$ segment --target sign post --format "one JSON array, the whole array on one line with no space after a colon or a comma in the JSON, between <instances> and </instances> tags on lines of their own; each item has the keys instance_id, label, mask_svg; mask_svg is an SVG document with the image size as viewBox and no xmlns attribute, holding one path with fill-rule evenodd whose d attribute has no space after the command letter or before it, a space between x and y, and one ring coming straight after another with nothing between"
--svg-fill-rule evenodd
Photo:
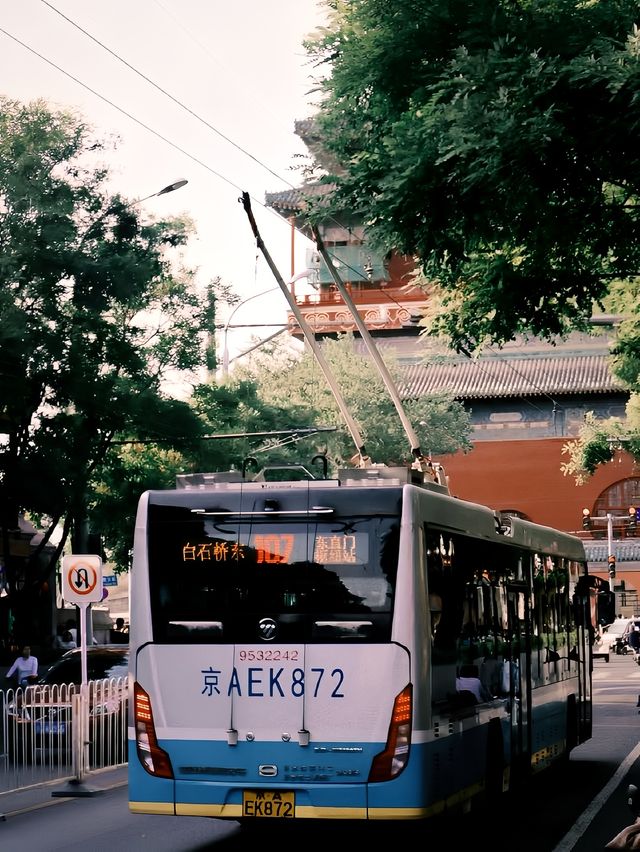
<instances>
[{"instance_id":1,"label":"sign post","mask_svg":"<svg viewBox=\"0 0 640 852\"><path fill-rule=\"evenodd\" d=\"M62 596L66 602L76 604L82 611L80 645L81 649L82 683L84 687L87 683L86 616L88 606L94 602L101 602L103 593L102 582L102 561L99 555L73 554L63 557L62 574Z\"/></svg>"},{"instance_id":2,"label":"sign post","mask_svg":"<svg viewBox=\"0 0 640 852\"><path fill-rule=\"evenodd\" d=\"M75 789L74 795L92 795L91 791L82 786L88 763L88 722L89 714L87 660L87 614L91 603L101 601L103 593L102 580L102 561L99 555L85 554L71 554L63 557L62 568L62 595L65 601L77 605L81 610L82 616L80 620L81 680L79 700L74 706L73 711L76 717L74 727L75 735L73 739L74 763L76 768Z\"/></svg>"}]
</instances>

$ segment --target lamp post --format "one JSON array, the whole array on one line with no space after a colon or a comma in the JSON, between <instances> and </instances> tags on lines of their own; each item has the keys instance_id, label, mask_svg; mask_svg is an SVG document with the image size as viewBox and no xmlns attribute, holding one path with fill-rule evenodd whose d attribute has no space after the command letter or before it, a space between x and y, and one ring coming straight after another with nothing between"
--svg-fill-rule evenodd
<instances>
[{"instance_id":1,"label":"lamp post","mask_svg":"<svg viewBox=\"0 0 640 852\"><path fill-rule=\"evenodd\" d=\"M279 289L278 287L271 287L271 288L252 295L241 301L235 306L228 318L223 330L223 357L222 372L223 378L227 378L229 369L228 333L231 321L240 308L250 301L264 295Z\"/></svg>"},{"instance_id":2,"label":"lamp post","mask_svg":"<svg viewBox=\"0 0 640 852\"><path fill-rule=\"evenodd\" d=\"M73 521L71 541L72 550L73 554L87 554L89 550L89 522L87 510L87 481L79 484L78 491L74 499L75 507L73 514ZM129 202L123 201L120 209L136 206L152 198L172 192L183 187L188 183L187 179L181 178L148 195ZM80 240L79 247L80 249L97 225L101 223L106 217L117 209L119 205L111 201L106 208L86 229ZM89 606L85 611L86 625L86 640L88 644L92 643L93 637L92 620Z\"/></svg>"},{"instance_id":3,"label":"lamp post","mask_svg":"<svg viewBox=\"0 0 640 852\"><path fill-rule=\"evenodd\" d=\"M228 377L229 363L228 340L228 332L231 321L238 309L251 300L267 294L276 290L281 289L278 285L248 297L236 305L234 309L231 313L223 329L223 366L222 370L223 378ZM309 269L305 269L290 278L287 283L293 298L294 291L294 283L303 278L309 278L313 271ZM275 337L288 327L286 323L280 330L243 353L247 354ZM265 327L266 324L262 323L259 327Z\"/></svg>"},{"instance_id":4,"label":"lamp post","mask_svg":"<svg viewBox=\"0 0 640 852\"><path fill-rule=\"evenodd\" d=\"M605 515L596 516L592 516L588 508L584 508L582 512L582 528L586 531L591 531L593 527L593 522L606 522L607 536L607 547L608 553L607 560L609 577L612 582L616 577L616 549L614 537L613 521L626 521L627 535L629 535L629 530L634 536L637 528L638 510L635 505L629 507L627 515L615 515L608 511Z\"/></svg>"}]
</instances>

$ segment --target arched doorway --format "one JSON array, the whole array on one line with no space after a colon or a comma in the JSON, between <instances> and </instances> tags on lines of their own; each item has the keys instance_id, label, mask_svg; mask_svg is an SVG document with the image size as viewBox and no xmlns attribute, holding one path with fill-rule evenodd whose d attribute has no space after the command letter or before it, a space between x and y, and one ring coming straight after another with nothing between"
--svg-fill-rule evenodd
<instances>
[{"instance_id":1,"label":"arched doorway","mask_svg":"<svg viewBox=\"0 0 640 852\"><path fill-rule=\"evenodd\" d=\"M631 515L630 509L640 506L640 477L631 477L619 481L611 485L602 492L594 503L593 517L605 517L611 513L614 527L621 535L636 534L635 524L630 522Z\"/></svg>"},{"instance_id":2,"label":"arched doorway","mask_svg":"<svg viewBox=\"0 0 640 852\"><path fill-rule=\"evenodd\" d=\"M594 505L592 535L594 539L606 539L608 530L607 514L611 516L613 540L608 543L607 553L617 556L614 564L615 574L611 574L611 565L609 565L609 577L613 582L612 587L616 595L616 611L630 617L640 613L640 563L639 559L640 547L639 537L640 525L637 519L636 512L630 513L630 509L640 507L640 477L629 477L612 484L601 492ZM605 564L594 556L590 557L601 564L590 564L590 571L597 573L605 570Z\"/></svg>"}]
</instances>

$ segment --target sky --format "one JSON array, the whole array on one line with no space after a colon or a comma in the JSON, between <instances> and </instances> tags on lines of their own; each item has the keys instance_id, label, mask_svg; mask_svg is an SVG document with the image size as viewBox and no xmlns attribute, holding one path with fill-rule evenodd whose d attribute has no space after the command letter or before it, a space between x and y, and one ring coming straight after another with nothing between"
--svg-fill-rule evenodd
<instances>
[{"instance_id":1,"label":"sky","mask_svg":"<svg viewBox=\"0 0 640 852\"><path fill-rule=\"evenodd\" d=\"M236 324L286 322L287 302L256 244L239 196L248 191L259 231L284 280L290 279L292 266L291 233L288 223L264 205L265 193L285 190L303 181L296 169L307 149L294 133L294 122L314 114L313 78L316 73L303 48L303 40L323 22L322 4L313 0L78 0L0 0L0 93L26 103L42 97L53 107L78 112L101 138L118 138L118 146L105 161L111 174L111 188L130 200L142 199L178 179L189 180L183 188L140 204L149 215L188 215L197 229L185 257L197 270L202 286L217 276L248 304L235 310L226 335L219 331L220 358L225 336L231 360L255 341L274 333L278 326L234 330ZM293 252L294 272L303 271L309 242L296 233ZM230 310L220 309L219 323L229 322ZM296 285L296 292L304 292L304 281Z\"/></svg>"}]
</instances>

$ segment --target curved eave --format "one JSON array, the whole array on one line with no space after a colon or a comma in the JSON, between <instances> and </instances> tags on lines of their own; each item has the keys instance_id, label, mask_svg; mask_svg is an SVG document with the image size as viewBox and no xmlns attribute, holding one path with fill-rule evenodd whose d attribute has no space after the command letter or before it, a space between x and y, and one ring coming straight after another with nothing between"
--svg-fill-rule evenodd
<instances>
[{"instance_id":1,"label":"curved eave","mask_svg":"<svg viewBox=\"0 0 640 852\"><path fill-rule=\"evenodd\" d=\"M606 394L629 394L625 388L612 373L606 355L591 354L583 356L530 358L526 359L486 359L457 361L426 365L408 365L403 368L404 380L401 393L404 398L415 398L434 393L453 393L457 399L483 399L549 395L558 396Z\"/></svg>"}]
</instances>

